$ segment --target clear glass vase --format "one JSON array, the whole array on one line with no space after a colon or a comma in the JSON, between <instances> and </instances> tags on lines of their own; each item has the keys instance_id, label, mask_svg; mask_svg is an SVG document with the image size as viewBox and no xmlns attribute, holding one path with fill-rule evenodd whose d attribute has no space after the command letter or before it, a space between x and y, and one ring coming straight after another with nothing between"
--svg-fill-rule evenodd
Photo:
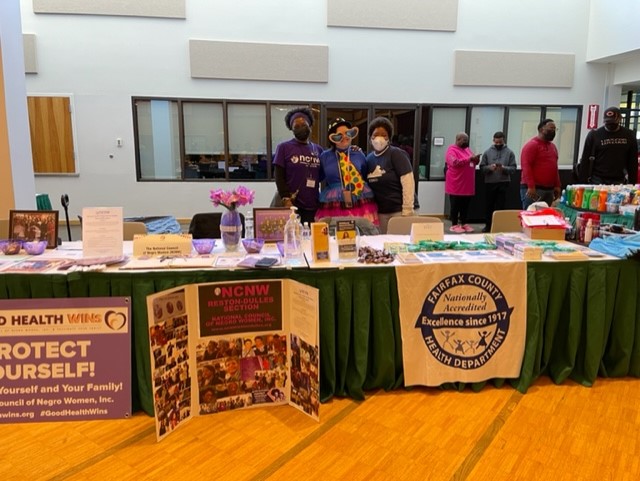
<instances>
[{"instance_id":1,"label":"clear glass vase","mask_svg":"<svg viewBox=\"0 0 640 481\"><path fill-rule=\"evenodd\" d=\"M240 214L236 209L227 209L222 214L220 222L221 240L226 251L237 251L241 240L242 228L242 224Z\"/></svg>"}]
</instances>

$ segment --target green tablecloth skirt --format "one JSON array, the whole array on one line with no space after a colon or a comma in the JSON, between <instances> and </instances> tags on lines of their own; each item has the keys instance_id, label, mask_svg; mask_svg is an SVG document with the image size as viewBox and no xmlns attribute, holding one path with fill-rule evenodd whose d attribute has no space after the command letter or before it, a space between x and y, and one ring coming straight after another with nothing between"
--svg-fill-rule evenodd
<instances>
[{"instance_id":1,"label":"green tablecloth skirt","mask_svg":"<svg viewBox=\"0 0 640 481\"><path fill-rule=\"evenodd\" d=\"M326 401L335 395L363 399L367 390L378 389L392 390L403 386L403 370L396 276L393 267L318 270L230 271L171 271L155 272L43 274L0 274L0 299L124 296L132 297L133 409L153 413L146 301L147 295L177 286L195 283L266 278L289 278L319 288L320 295L321 400ZM613 261L529 263L527 273L528 284L527 331L523 363L520 376L508 381L523 393L539 375L547 375L557 383L570 379L589 387L599 376L640 376L640 342L635 338L640 317L639 301L640 267L634 260ZM442 388L464 389L464 383L452 383ZM474 383L470 389L479 390L485 383ZM500 386L505 380L496 379L489 381Z\"/></svg>"}]
</instances>

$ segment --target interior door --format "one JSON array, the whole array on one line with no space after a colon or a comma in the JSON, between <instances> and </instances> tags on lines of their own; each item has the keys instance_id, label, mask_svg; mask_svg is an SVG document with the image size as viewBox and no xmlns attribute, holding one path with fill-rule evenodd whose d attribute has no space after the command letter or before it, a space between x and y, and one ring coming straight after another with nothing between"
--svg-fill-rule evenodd
<instances>
[{"instance_id":1,"label":"interior door","mask_svg":"<svg viewBox=\"0 0 640 481\"><path fill-rule=\"evenodd\" d=\"M28 99L28 106L34 173L76 173L71 116L70 98L66 97L30 97Z\"/></svg>"}]
</instances>

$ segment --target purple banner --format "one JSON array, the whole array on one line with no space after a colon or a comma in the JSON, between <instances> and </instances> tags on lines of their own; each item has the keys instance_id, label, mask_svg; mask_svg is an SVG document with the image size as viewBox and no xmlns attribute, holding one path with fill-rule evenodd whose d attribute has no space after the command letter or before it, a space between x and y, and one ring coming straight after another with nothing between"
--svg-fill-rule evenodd
<instances>
[{"instance_id":1,"label":"purple banner","mask_svg":"<svg viewBox=\"0 0 640 481\"><path fill-rule=\"evenodd\" d=\"M76 299L58 299L15 301L0 301L0 423L102 419L127 418L131 412L131 387L130 302L128 298L92 298Z\"/></svg>"}]
</instances>

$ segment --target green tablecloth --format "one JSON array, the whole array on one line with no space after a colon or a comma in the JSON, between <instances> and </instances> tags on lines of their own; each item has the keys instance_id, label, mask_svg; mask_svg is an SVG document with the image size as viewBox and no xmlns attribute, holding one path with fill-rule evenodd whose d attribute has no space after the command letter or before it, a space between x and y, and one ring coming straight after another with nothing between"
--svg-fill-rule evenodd
<instances>
[{"instance_id":1,"label":"green tablecloth","mask_svg":"<svg viewBox=\"0 0 640 481\"><path fill-rule=\"evenodd\" d=\"M133 409L153 413L147 320L146 296L165 289L192 283L263 278L290 278L318 288L320 293L321 400L326 401L335 395L363 399L367 390L382 388L388 390L403 386L403 372L396 277L393 267L318 270L228 271L179 271L115 273L27 274L0 274L0 299L76 297L130 296L132 300ZM526 347L520 377L509 382L523 393L539 375L548 375L558 384L569 378L586 386L592 385L597 376L640 376L640 343L634 338L640 317L639 297L640 265L630 260L615 261L532 263L528 265L528 295ZM458 383L444 386L462 390L466 385ZM481 389L484 382L470 386L475 390ZM492 380L496 384L501 385L505 380Z\"/></svg>"}]
</instances>

